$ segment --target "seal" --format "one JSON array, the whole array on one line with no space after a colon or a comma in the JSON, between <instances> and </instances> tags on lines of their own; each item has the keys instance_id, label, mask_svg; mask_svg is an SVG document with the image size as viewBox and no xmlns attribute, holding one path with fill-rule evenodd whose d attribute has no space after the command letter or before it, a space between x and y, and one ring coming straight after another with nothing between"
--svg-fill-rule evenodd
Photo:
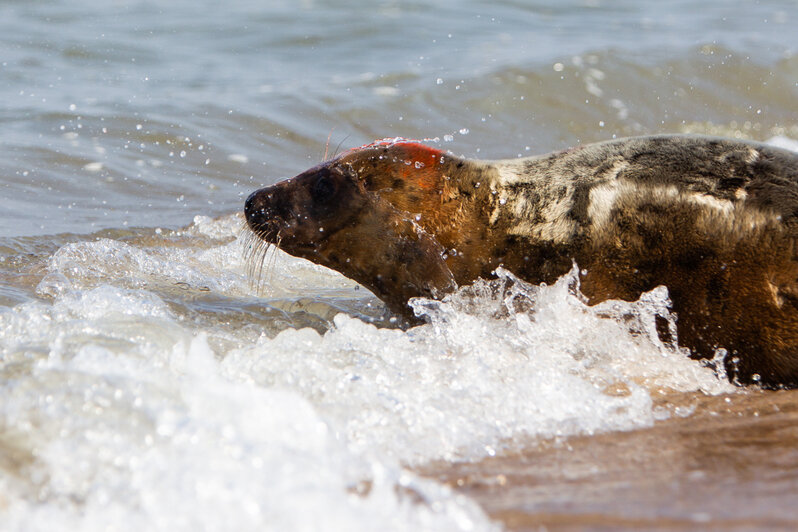
<instances>
[{"instance_id":1,"label":"seal","mask_svg":"<svg viewBox=\"0 0 798 532\"><path fill-rule=\"evenodd\" d=\"M672 135L619 139L529 158L488 161L462 159L412 140L387 139L347 151L288 180L252 193L244 205L248 225L257 237L290 253L338 271L370 289L393 311L412 320L407 300L417 296L438 298L503 266L528 283L551 283L579 264L581 289L591 305L610 299L635 300L644 292L661 285L667 286L677 320L677 340L696 358L714 358L718 349L726 350L725 369L732 380L741 384L759 383L767 387L798 386L798 154L761 144L709 137Z\"/></svg>"}]
</instances>

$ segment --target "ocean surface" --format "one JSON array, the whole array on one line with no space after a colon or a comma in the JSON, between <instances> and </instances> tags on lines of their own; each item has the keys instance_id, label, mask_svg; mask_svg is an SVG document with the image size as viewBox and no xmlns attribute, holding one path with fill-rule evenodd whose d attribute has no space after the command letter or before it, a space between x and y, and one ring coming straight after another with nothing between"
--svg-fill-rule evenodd
<instances>
[{"instance_id":1,"label":"ocean surface","mask_svg":"<svg viewBox=\"0 0 798 532\"><path fill-rule=\"evenodd\" d=\"M573 274L548 287L527 286L505 272L440 302L416 303L430 323L407 331L396 330L381 304L367 290L328 270L274 251L260 270L245 260L242 202L254 190L300 172L338 151L386 137L422 138L457 155L482 158L525 156L616 137L658 133L697 133L766 141L798 151L798 7L794 1L458 1L101 1L0 0L0 530L475 530L561 528L741 529L795 529L798 513L788 496L798 490L795 420L773 431L748 422L774 406L783 415L798 399L793 393L744 390L657 340L653 316L668 306L667 291L658 288L632 303L609 302L592 309L582 304ZM699 453L683 477L660 475L669 499L642 499L634 508L592 498L591 486L634 486L648 466L676 475L663 464L670 451L691 452L666 437L706 423L718 413L725 429L769 448L770 470L727 468ZM661 454L630 446L638 455L591 452L606 442L645 441L664 446ZM706 477L721 487L704 506L687 489ZM508 474L522 464L531 472L518 481L526 496L504 496ZM765 456L745 446L724 446L737 465ZM606 465L621 457L624 467L607 472ZM518 299L531 311L515 312Z\"/></svg>"}]
</instances>

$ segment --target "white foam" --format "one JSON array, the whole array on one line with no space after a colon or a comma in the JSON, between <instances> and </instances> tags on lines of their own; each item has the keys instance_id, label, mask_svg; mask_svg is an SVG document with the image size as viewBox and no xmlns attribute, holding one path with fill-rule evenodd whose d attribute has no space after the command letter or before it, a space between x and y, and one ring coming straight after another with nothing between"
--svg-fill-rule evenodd
<instances>
[{"instance_id":1,"label":"white foam","mask_svg":"<svg viewBox=\"0 0 798 532\"><path fill-rule=\"evenodd\" d=\"M530 287L501 270L497 281L476 283L441 302L420 300L414 305L431 323L406 331L377 328L341 313L328 332L288 328L273 338L240 333L221 309L215 323L192 321L160 296L180 281L232 298L253 299L241 253L242 241L233 240L233 220L200 220L174 240L153 238L128 243L107 239L66 245L54 254L38 291L50 301L27 303L0 314L1 427L13 427L13 440L32 457L23 475L4 477L0 518L8 530L49 530L55 522L67 529L174 530L216 529L263 530L486 530L493 526L472 502L403 468L431 460L478 459L531 439L646 427L656 420L650 394L656 389L728 391L733 388L683 353L658 341L653 316L667 316L667 293L659 288L634 303L612 302L590 308L583 303L576 288L576 271L549 287ZM340 277L281 253L271 264L270 278L312 295ZM0 450L8 439L0 432Z\"/></svg>"},{"instance_id":2,"label":"white foam","mask_svg":"<svg viewBox=\"0 0 798 532\"><path fill-rule=\"evenodd\" d=\"M773 146L796 152L798 152L798 140L793 139L782 135L777 135L770 138L765 142Z\"/></svg>"},{"instance_id":3,"label":"white foam","mask_svg":"<svg viewBox=\"0 0 798 532\"><path fill-rule=\"evenodd\" d=\"M111 279L132 288L143 288L149 285L176 286L232 296L247 296L253 294L253 280L249 277L242 247L246 239L241 230L242 224L240 216L233 215L216 219L198 216L190 227L147 245L137 245L107 238L66 244L51 257L47 269L52 273L45 277L37 290L40 294L53 296L63 290L65 281L71 288L90 288ZM335 272L304 260L294 258L274 247L267 252L262 273L258 272L262 280L260 295L274 297L312 292L350 291L358 285ZM204 242L202 237L207 237L216 242Z\"/></svg>"},{"instance_id":4,"label":"white foam","mask_svg":"<svg viewBox=\"0 0 798 532\"><path fill-rule=\"evenodd\" d=\"M50 356L36 367L33 376L49 394L39 401L33 386L5 386L5 400L17 406L3 411L5 420L21 428L37 458L29 473L44 482L43 501L27 496L19 486L7 485L4 530L52 530L54 523L66 530L180 530L461 530L493 528L475 504L394 465L370 461L348 450L309 402L296 393L220 379L216 359L202 334L146 361L94 346L84 346L71 359ZM410 502L417 496L423 503Z\"/></svg>"},{"instance_id":5,"label":"white foam","mask_svg":"<svg viewBox=\"0 0 798 532\"><path fill-rule=\"evenodd\" d=\"M731 387L685 354L660 344L653 326L654 315L667 307L666 291L659 289L634 304L615 302L595 308L586 307L569 289L575 280L572 274L550 287L527 287L502 271L503 278L516 285L518 296L534 299L534 313L522 312L493 318L496 307L505 304L489 294L492 284L479 283L476 300L470 291L443 302L419 301L418 308L431 317L433 323L408 331L382 330L341 314L335 318L335 328L323 336L311 330L287 330L276 337L230 352L221 365L232 379L295 390L309 399L340 428L350 446L362 452L383 452L403 462L416 463L440 458L449 460L478 457L515 438L529 436L547 437L648 426L653 422L650 389L729 391ZM626 324L602 316L612 313L624 314ZM640 323L639 335L630 334L628 323Z\"/></svg>"},{"instance_id":6,"label":"white foam","mask_svg":"<svg viewBox=\"0 0 798 532\"><path fill-rule=\"evenodd\" d=\"M219 240L223 240L238 237L244 227L245 223L243 215L234 215L218 218L199 215L194 217L193 222L184 232L193 235L202 235Z\"/></svg>"}]
</instances>

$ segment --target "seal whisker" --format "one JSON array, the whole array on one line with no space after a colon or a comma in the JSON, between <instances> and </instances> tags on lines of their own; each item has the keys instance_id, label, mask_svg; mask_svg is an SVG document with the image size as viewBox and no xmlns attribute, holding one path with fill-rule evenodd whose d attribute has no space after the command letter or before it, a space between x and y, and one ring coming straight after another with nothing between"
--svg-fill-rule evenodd
<instances>
[{"instance_id":1,"label":"seal whisker","mask_svg":"<svg viewBox=\"0 0 798 532\"><path fill-rule=\"evenodd\" d=\"M349 137L349 134L345 137L339 142L331 158L334 159L338 154L342 145Z\"/></svg>"},{"instance_id":2,"label":"seal whisker","mask_svg":"<svg viewBox=\"0 0 798 532\"><path fill-rule=\"evenodd\" d=\"M275 236L275 242L269 246L264 254L264 259L265 261L265 256L271 248L271 256L267 264L266 263L267 274L269 278L268 280L270 283L274 271L276 267L277 257L277 251L279 247L282 237L280 234L279 229Z\"/></svg>"},{"instance_id":3,"label":"seal whisker","mask_svg":"<svg viewBox=\"0 0 798 532\"><path fill-rule=\"evenodd\" d=\"M253 254L253 246L261 246L261 241L259 236L247 226L244 226L240 232L239 237L241 242L243 258L247 267L248 276L250 272L249 268L250 264L250 260Z\"/></svg>"},{"instance_id":4,"label":"seal whisker","mask_svg":"<svg viewBox=\"0 0 798 532\"><path fill-rule=\"evenodd\" d=\"M267 244L264 249L260 260L258 280L258 292L262 291L264 286L270 284L273 277L273 273L276 267L277 247L278 238L274 238L275 242Z\"/></svg>"},{"instance_id":5,"label":"seal whisker","mask_svg":"<svg viewBox=\"0 0 798 532\"><path fill-rule=\"evenodd\" d=\"M259 294L262 292L264 285L268 285L271 281L276 264L277 258L277 250L281 239L279 232L275 233L271 231L261 231L252 235L259 241L252 247L251 255L248 260L248 274L253 290Z\"/></svg>"},{"instance_id":6,"label":"seal whisker","mask_svg":"<svg viewBox=\"0 0 798 532\"><path fill-rule=\"evenodd\" d=\"M263 271L265 259L271 244L267 243L266 245L262 247L258 257L255 263L256 265L257 275L253 277L254 287L256 294L260 294L262 290L263 284Z\"/></svg>"},{"instance_id":7,"label":"seal whisker","mask_svg":"<svg viewBox=\"0 0 798 532\"><path fill-rule=\"evenodd\" d=\"M243 236L243 250L247 276L249 280L250 288L259 294L261 287L261 279L264 260L267 253L272 244L267 240L268 236L268 232L260 230L250 230Z\"/></svg>"},{"instance_id":8,"label":"seal whisker","mask_svg":"<svg viewBox=\"0 0 798 532\"><path fill-rule=\"evenodd\" d=\"M329 132L325 146L325 150L323 158L322 157L322 162L327 160L329 151L329 146L332 134L334 132L335 128L334 126Z\"/></svg>"}]
</instances>

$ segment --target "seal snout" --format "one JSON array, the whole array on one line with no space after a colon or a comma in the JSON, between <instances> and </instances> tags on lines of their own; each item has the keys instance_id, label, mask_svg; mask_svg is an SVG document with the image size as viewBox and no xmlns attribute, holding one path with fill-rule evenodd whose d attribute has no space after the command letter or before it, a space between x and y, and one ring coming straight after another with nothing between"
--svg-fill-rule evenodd
<instances>
[{"instance_id":1,"label":"seal snout","mask_svg":"<svg viewBox=\"0 0 798 532\"><path fill-rule=\"evenodd\" d=\"M244 211L247 222L251 229L255 229L254 225L258 225L260 218L264 215L266 210L262 200L262 188L249 195L245 202Z\"/></svg>"},{"instance_id":2,"label":"seal snout","mask_svg":"<svg viewBox=\"0 0 798 532\"><path fill-rule=\"evenodd\" d=\"M244 211L247 223L250 229L268 241L274 236L278 218L274 208L274 202L273 193L269 187L255 191L245 201Z\"/></svg>"},{"instance_id":3,"label":"seal snout","mask_svg":"<svg viewBox=\"0 0 798 532\"><path fill-rule=\"evenodd\" d=\"M246 199L244 209L246 219L248 224L251 225L251 221L255 215L259 210L258 203L259 205L258 197L260 191L255 191Z\"/></svg>"},{"instance_id":4,"label":"seal snout","mask_svg":"<svg viewBox=\"0 0 798 532\"><path fill-rule=\"evenodd\" d=\"M244 214L247 218L247 222L251 227L253 223L257 223L261 217L266 216L269 209L266 201L268 197L265 193L265 189L260 189L249 195L246 202L244 202Z\"/></svg>"}]
</instances>

